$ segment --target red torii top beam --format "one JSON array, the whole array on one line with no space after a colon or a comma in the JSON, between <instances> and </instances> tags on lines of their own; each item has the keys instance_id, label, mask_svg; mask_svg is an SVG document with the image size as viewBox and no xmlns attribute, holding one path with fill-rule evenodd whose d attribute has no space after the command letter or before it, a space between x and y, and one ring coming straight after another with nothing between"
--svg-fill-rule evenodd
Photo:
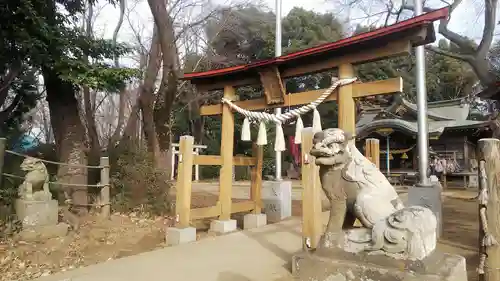
<instances>
[{"instance_id":1,"label":"red torii top beam","mask_svg":"<svg viewBox=\"0 0 500 281\"><path fill-rule=\"evenodd\" d=\"M424 28L427 34L412 39L412 46L417 46L427 44L435 41L435 35L433 22L439 20L449 17L449 10L447 7L428 13L385 27L372 31L363 33L333 42L324 44L278 57L259 61L248 64L200 72L187 73L180 79L189 80L196 85L205 85L209 87L207 90L223 88L219 86L209 86L211 84L223 85L230 81L243 80L241 84L237 83L236 85L252 84L251 80L259 81L259 70L273 66L278 67L283 77L291 77L309 73L291 73L287 76L287 70L302 65L313 64L326 58L337 57L352 53L359 52L364 49L371 49L386 45L389 42L396 41ZM315 73L326 69L314 69Z\"/></svg>"}]
</instances>

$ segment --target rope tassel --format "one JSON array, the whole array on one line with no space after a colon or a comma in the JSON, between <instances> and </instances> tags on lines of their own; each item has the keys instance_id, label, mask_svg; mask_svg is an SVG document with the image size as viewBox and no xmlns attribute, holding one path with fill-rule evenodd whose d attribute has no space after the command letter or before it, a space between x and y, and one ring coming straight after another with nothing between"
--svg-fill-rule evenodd
<instances>
[{"instance_id":1,"label":"rope tassel","mask_svg":"<svg viewBox=\"0 0 500 281\"><path fill-rule=\"evenodd\" d=\"M251 141L251 137L250 124L248 118L245 118L243 122L241 136L241 140L244 141Z\"/></svg>"},{"instance_id":2,"label":"rope tassel","mask_svg":"<svg viewBox=\"0 0 500 281\"><path fill-rule=\"evenodd\" d=\"M285 141L284 136L283 129L281 123L278 123L277 121L276 126L276 127L275 146L275 148L274 146L275 151L285 151L286 149Z\"/></svg>"},{"instance_id":3,"label":"rope tassel","mask_svg":"<svg viewBox=\"0 0 500 281\"><path fill-rule=\"evenodd\" d=\"M296 121L296 125L295 136L294 143L297 144L301 144L301 135L302 131L304 128L303 122L300 116L299 115Z\"/></svg>"},{"instance_id":4,"label":"rope tassel","mask_svg":"<svg viewBox=\"0 0 500 281\"><path fill-rule=\"evenodd\" d=\"M259 127L258 137L256 143L256 144L262 146L267 144L267 135L265 123L264 121L261 121Z\"/></svg>"}]
</instances>

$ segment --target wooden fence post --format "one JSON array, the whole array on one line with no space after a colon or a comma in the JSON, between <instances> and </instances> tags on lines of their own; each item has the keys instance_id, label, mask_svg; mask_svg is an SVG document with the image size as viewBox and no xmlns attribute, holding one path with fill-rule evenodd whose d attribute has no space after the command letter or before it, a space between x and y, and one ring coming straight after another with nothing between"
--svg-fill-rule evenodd
<instances>
[{"instance_id":1,"label":"wooden fence post","mask_svg":"<svg viewBox=\"0 0 500 281\"><path fill-rule=\"evenodd\" d=\"M110 214L110 175L109 158L107 157L101 157L100 159L101 173L101 185L102 185L100 193L101 211L101 216L107 218L109 218Z\"/></svg>"},{"instance_id":2,"label":"wooden fence post","mask_svg":"<svg viewBox=\"0 0 500 281\"><path fill-rule=\"evenodd\" d=\"M191 199L193 164L193 152L194 138L191 136L181 136L180 140L178 156L178 169L176 189L176 214L178 217L177 228L186 228L190 226L191 203Z\"/></svg>"},{"instance_id":3,"label":"wooden fence post","mask_svg":"<svg viewBox=\"0 0 500 281\"><path fill-rule=\"evenodd\" d=\"M6 145L6 139L4 138L0 138L0 190L2 187L3 179L2 181L3 173L3 169L5 153Z\"/></svg>"},{"instance_id":4,"label":"wooden fence post","mask_svg":"<svg viewBox=\"0 0 500 281\"><path fill-rule=\"evenodd\" d=\"M322 214L322 191L320 186L319 173L319 168L315 163L315 157L311 156L309 153L313 145L313 133L312 128L305 128L302 132L302 185L303 189L302 194L302 216L303 248L307 249L306 244L309 239L311 249L312 248L316 248L323 231Z\"/></svg>"},{"instance_id":5,"label":"wooden fence post","mask_svg":"<svg viewBox=\"0 0 500 281\"><path fill-rule=\"evenodd\" d=\"M376 165L377 168L380 168L380 149L379 140L374 138L369 138L365 140L366 147L365 152L365 156Z\"/></svg>"},{"instance_id":6,"label":"wooden fence post","mask_svg":"<svg viewBox=\"0 0 500 281\"><path fill-rule=\"evenodd\" d=\"M253 142L253 155L256 159L256 163L251 169L251 192L250 196L251 200L255 203L255 207L253 211L254 214L260 214L262 209L262 194L261 196L262 188L262 179L263 157L263 147L257 145Z\"/></svg>"},{"instance_id":7,"label":"wooden fence post","mask_svg":"<svg viewBox=\"0 0 500 281\"><path fill-rule=\"evenodd\" d=\"M500 281L500 271L498 270L500 263L500 247L498 244L500 237L500 140L491 138L478 140L478 150L479 170L478 174L479 182L479 208L480 230L479 236L480 246L479 252L480 254L480 263L478 269L479 276L484 278L479 280L492 281Z\"/></svg>"}]
</instances>

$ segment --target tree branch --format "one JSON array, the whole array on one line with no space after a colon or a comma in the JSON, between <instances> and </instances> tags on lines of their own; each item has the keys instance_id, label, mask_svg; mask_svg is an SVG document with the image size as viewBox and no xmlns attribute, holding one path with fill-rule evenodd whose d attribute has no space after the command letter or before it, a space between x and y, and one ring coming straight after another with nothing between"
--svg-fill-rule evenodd
<instances>
[{"instance_id":1,"label":"tree branch","mask_svg":"<svg viewBox=\"0 0 500 281\"><path fill-rule=\"evenodd\" d=\"M123 24L124 18L125 8L126 4L125 0L120 0L120 14L118 22L113 33L113 38L112 38L114 46L116 46L117 42L117 38L120 30ZM119 57L117 56L116 55L114 59L115 64L115 68L119 66L119 60L118 62Z\"/></svg>"},{"instance_id":2,"label":"tree branch","mask_svg":"<svg viewBox=\"0 0 500 281\"><path fill-rule=\"evenodd\" d=\"M477 50L477 56L482 58L486 56L490 48L493 41L496 22L496 18L497 0L485 0L485 21L481 41Z\"/></svg>"},{"instance_id":3,"label":"tree branch","mask_svg":"<svg viewBox=\"0 0 500 281\"><path fill-rule=\"evenodd\" d=\"M432 46L428 45L430 46L425 46L425 49L435 53L438 54L446 56L459 60L471 63L475 59L474 56L470 55L466 55L454 53L440 49L440 48Z\"/></svg>"},{"instance_id":4,"label":"tree branch","mask_svg":"<svg viewBox=\"0 0 500 281\"><path fill-rule=\"evenodd\" d=\"M448 25L451 18L453 12L462 2L462 0L454 0L452 4L450 5L449 10L449 15L447 18L440 20L438 29L439 33L452 42L461 48L464 52L472 54L476 52L476 48L467 38L456 33L448 29ZM415 6L411 5L405 5L405 9L414 11ZM425 7L423 9L424 12L431 12L436 9Z\"/></svg>"},{"instance_id":5,"label":"tree branch","mask_svg":"<svg viewBox=\"0 0 500 281\"><path fill-rule=\"evenodd\" d=\"M114 131L111 136L110 141L113 145L118 141L120 137L120 133L124 124L125 114L125 101L126 89L124 88L120 90L119 97L118 116L117 125ZM118 34L121 27L123 23L126 3L125 4L125 0L120 0L120 15L119 20L113 34L113 43L116 47ZM115 67L119 68L119 60L118 56L115 56Z\"/></svg>"}]
</instances>

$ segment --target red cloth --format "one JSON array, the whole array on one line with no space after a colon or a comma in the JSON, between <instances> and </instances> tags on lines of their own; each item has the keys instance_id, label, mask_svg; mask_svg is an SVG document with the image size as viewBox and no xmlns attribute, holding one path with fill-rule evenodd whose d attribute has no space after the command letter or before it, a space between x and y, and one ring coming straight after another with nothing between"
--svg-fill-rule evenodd
<instances>
[{"instance_id":1,"label":"red cloth","mask_svg":"<svg viewBox=\"0 0 500 281\"><path fill-rule=\"evenodd\" d=\"M299 145L297 144L295 144L295 137L293 136L289 136L289 145L291 154L294 160L296 165L299 165L300 163L300 158L301 160Z\"/></svg>"}]
</instances>

